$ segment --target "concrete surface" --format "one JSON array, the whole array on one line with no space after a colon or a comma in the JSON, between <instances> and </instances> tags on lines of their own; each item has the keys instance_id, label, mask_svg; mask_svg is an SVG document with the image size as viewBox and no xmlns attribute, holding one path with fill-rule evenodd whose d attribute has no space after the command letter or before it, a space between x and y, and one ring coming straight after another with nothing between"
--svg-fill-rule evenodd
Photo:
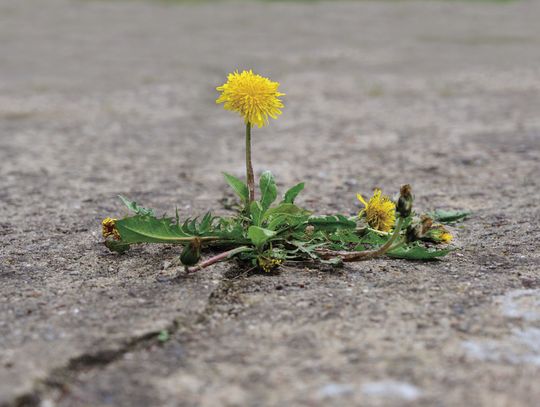
<instances>
[{"instance_id":1,"label":"concrete surface","mask_svg":"<svg viewBox=\"0 0 540 407\"><path fill-rule=\"evenodd\" d=\"M540 229L540 47L539 2L521 1L504 4L477 2L212 3L179 5L135 1L0 0L0 406L342 406L346 405L535 406L540 398ZM474 211L474 217L455 229L457 250L439 263L418 263L383 259L349 265L335 273L287 268L281 275L238 276L234 267L223 265L172 283L178 248L141 246L122 256L111 254L100 244L100 219L125 213L115 195L122 193L146 205L171 213L176 204L185 216L212 209L227 213L218 200L229 194L220 175L223 170L242 176L242 122L215 104L215 88L236 68L251 68L283 83L285 113L267 128L253 132L256 170L272 169L283 188L305 179L307 187L302 204L326 213L358 211L355 192L369 193L376 185L393 194L403 182L413 184L419 208L462 208ZM167 328L171 340L161 344L155 336Z\"/></svg>"}]
</instances>

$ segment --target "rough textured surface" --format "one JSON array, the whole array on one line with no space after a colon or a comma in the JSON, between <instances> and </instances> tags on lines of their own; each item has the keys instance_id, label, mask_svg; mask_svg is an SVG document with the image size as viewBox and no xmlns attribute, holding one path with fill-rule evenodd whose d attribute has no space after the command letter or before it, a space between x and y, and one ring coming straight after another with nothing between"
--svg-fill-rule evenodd
<instances>
[{"instance_id":1,"label":"rough textured surface","mask_svg":"<svg viewBox=\"0 0 540 407\"><path fill-rule=\"evenodd\" d=\"M387 405L453 405L534 406L540 398L540 251L538 247L540 208L540 45L539 2L525 1L506 4L437 2L254 3L185 5L51 0L39 2L0 0L0 405L84 406ZM215 87L235 68L249 67L280 81L287 96L285 114L268 128L254 132L256 170L271 169L284 186L306 179L307 187L302 203L325 212L358 210L353 196L379 186L390 193L406 182L414 184L418 207L467 208L476 214L456 230L458 250L442 261L431 263L380 260L348 265L339 273L287 269L283 274L231 278L223 265L173 283L164 278L175 274L176 248L140 247L123 256L112 255L100 244L99 219L124 213L115 194L122 193L163 212L178 206L185 215L220 207L219 201L227 192L219 171L242 175L242 122L214 105ZM171 340L161 345L155 336L162 328L171 331Z\"/></svg>"}]
</instances>

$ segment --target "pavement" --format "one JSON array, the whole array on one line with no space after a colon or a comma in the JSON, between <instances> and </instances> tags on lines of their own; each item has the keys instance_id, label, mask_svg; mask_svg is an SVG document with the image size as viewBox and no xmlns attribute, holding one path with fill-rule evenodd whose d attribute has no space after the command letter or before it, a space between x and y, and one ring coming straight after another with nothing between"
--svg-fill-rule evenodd
<instances>
[{"instance_id":1,"label":"pavement","mask_svg":"<svg viewBox=\"0 0 540 407\"><path fill-rule=\"evenodd\" d=\"M540 227L540 51L540 2L351 1L347 2L192 2L176 4L158 2L71 0L0 1L0 406L405 406L536 406L540 397ZM267 128L253 130L255 171L272 170L283 189L303 180L307 185L299 203L320 213L356 213L360 208L356 193L369 194L375 186L392 195L405 183L413 184L417 209L469 209L474 215L453 228L455 250L441 261L424 263L382 259L350 264L334 272L286 267L282 273L245 276L233 265L221 264L185 278L174 280L178 247L140 246L123 255L110 254L101 243L100 219L126 214L116 195L123 194L164 214L178 207L183 217L210 211L227 214L222 199L231 197L220 171L243 175L243 124L239 118L215 105L218 87L234 69L252 69L281 83L285 105L282 116Z\"/></svg>"}]
</instances>

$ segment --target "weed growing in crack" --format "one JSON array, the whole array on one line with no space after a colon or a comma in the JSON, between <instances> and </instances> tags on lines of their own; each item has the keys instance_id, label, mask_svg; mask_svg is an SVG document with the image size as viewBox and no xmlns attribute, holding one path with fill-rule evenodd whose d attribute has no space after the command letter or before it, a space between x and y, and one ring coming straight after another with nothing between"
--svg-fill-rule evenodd
<instances>
[{"instance_id":1,"label":"weed growing in crack","mask_svg":"<svg viewBox=\"0 0 540 407\"><path fill-rule=\"evenodd\" d=\"M456 222L466 217L469 212L459 211L435 211L424 215L413 211L413 195L410 185L403 185L396 203L377 188L367 202L360 194L356 195L365 207L358 215L352 217L341 214L319 215L294 203L305 186L302 182L288 189L280 198L274 176L268 171L263 172L259 180L257 197L251 154L251 135L253 126L262 127L269 125L269 118L277 118L281 113L283 93L278 92L279 84L249 71L231 73L226 83L216 89L222 93L216 102L224 104L224 108L239 113L245 121L246 182L224 172L225 180L236 194L241 204L233 216L214 216L210 212L201 217L181 219L177 209L174 217L157 217L153 210L145 208L124 197L119 197L133 214L122 219L107 218L101 223L106 246L112 251L124 253L131 245L145 243L177 244L184 246L179 258L187 273L196 272L218 262L235 260L249 269L272 272L285 265L324 265L339 266L344 262L361 261L383 256L413 260L431 260L444 256L452 250L448 245L453 237L443 224ZM201 253L211 250L215 254L203 260Z\"/></svg>"}]
</instances>

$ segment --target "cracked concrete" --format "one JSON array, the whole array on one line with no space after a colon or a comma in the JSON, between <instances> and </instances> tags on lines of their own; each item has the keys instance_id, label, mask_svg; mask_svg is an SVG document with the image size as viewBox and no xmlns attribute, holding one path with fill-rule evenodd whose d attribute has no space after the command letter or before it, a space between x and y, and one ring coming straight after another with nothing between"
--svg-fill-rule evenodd
<instances>
[{"instance_id":1,"label":"cracked concrete","mask_svg":"<svg viewBox=\"0 0 540 407\"><path fill-rule=\"evenodd\" d=\"M50 0L38 2L0 1L0 406L104 406L459 405L534 406L540 395L538 357L539 248L540 93L538 3L524 0L507 4L436 2L211 3L175 5L159 3ZM174 282L176 247L139 247L122 256L111 254L100 244L99 221L103 216L124 214L116 195L121 193L165 213L177 206L185 216L221 208L218 201L228 193L219 171L242 175L242 125L238 118L214 105L215 89L234 68L252 68L281 82L286 97L283 117L254 134L255 170L271 169L283 188L305 179L308 187L300 203L323 212L356 212L355 192L369 193L376 185L393 194L403 182L413 183L419 208L465 208L476 212L470 220L454 228L456 251L439 263L415 263L384 259L349 265L335 273L287 268L281 275L238 276L234 267L221 265ZM171 338L162 344L156 335L166 328Z\"/></svg>"}]
</instances>

